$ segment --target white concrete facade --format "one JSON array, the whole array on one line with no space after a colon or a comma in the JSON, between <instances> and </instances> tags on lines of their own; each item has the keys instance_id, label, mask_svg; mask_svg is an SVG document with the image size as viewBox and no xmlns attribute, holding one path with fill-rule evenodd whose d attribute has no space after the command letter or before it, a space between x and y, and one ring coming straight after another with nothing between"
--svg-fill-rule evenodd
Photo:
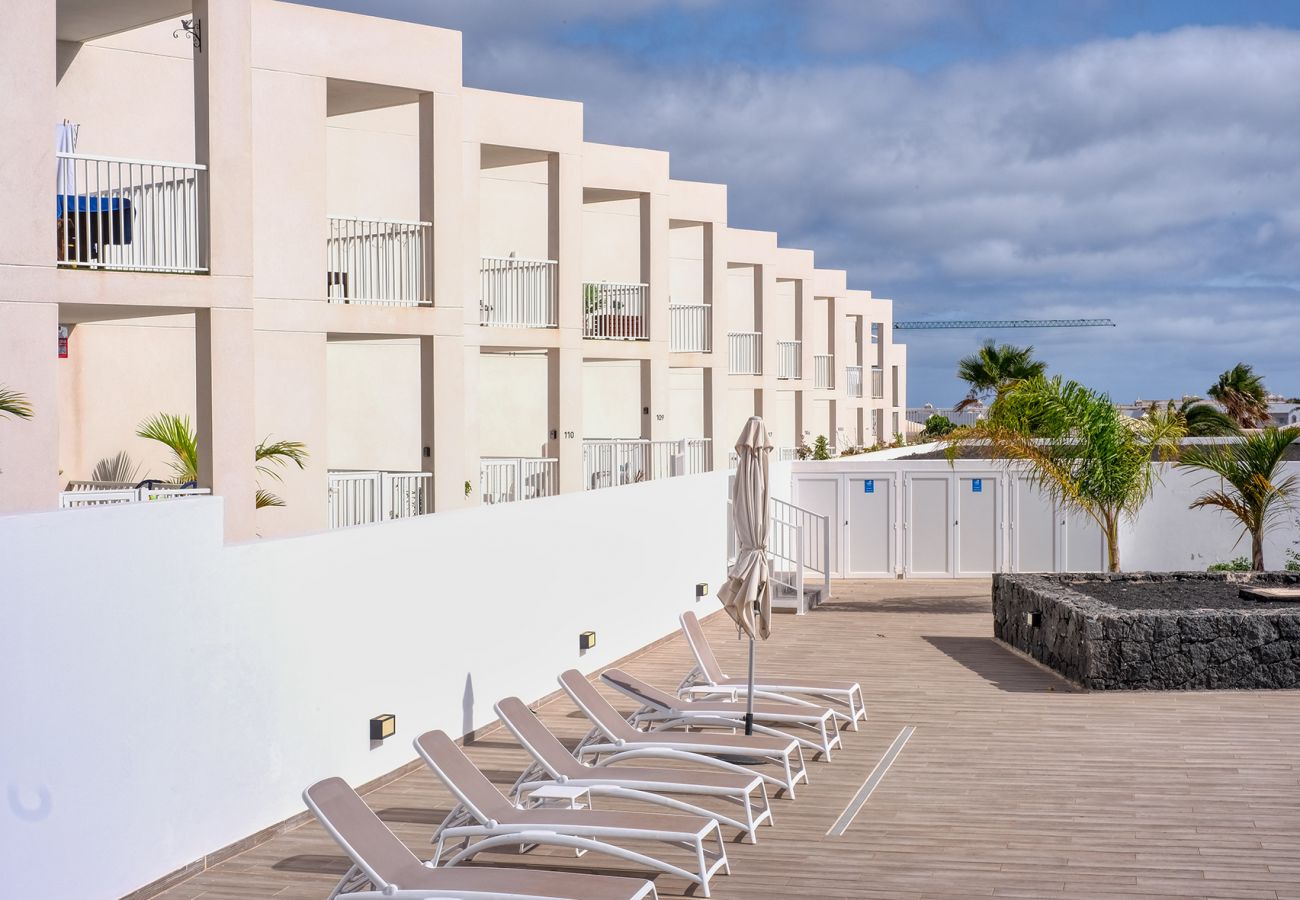
<instances>
[{"instance_id":1,"label":"white concrete facade","mask_svg":"<svg viewBox=\"0 0 1300 900\"><path fill-rule=\"evenodd\" d=\"M0 513L50 510L67 481L87 479L98 462L125 450L150 477L167 477L166 453L134 434L143 419L160 411L189 415L199 436L200 483L225 499L227 539L308 533L325 528L328 472L370 469L431 472L433 511L477 505L482 457L555 458L562 492L591 487L583 466L583 438L710 439L708 467L722 468L741 421L756 411L770 420L774 444L791 448L825 434L838 449L889 440L905 406L906 348L892 343L892 303L849 288L846 272L817 269L812 251L781 248L776 234L728 227L726 186L674 180L667 153L586 142L582 104L467 89L462 81L459 32L264 0L103 2L15 3L0 39L0 81L9 124L0 138L0 184L10 201L7 228L0 230L0 384L28 395L35 418L0 421ZM287 506L254 512L250 446L267 437L305 442L311 458L270 486ZM74 157L56 158L53 130L60 121L78 125ZM182 15L195 18L202 44L174 35ZM61 173L55 214L42 172ZM69 328L67 359L55 353L57 327ZM736 367L736 341L754 360Z\"/></svg>"}]
</instances>

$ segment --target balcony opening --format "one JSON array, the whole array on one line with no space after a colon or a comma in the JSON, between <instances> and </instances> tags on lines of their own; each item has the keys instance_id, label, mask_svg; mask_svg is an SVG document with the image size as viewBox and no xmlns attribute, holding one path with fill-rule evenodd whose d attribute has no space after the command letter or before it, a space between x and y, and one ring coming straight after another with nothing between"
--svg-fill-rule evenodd
<instances>
[{"instance_id":1,"label":"balcony opening","mask_svg":"<svg viewBox=\"0 0 1300 900\"><path fill-rule=\"evenodd\" d=\"M539 498L558 494L558 458L550 452L560 441L550 439L549 404L550 355L545 351L513 351L499 350L480 353L477 398L480 450L478 494L483 505ZM577 445L575 439L564 444Z\"/></svg>"},{"instance_id":2,"label":"balcony opening","mask_svg":"<svg viewBox=\"0 0 1300 900\"><path fill-rule=\"evenodd\" d=\"M670 352L710 352L712 348L712 279L709 260L706 253L706 227L703 223L671 220L669 234Z\"/></svg>"},{"instance_id":3,"label":"balcony opening","mask_svg":"<svg viewBox=\"0 0 1300 900\"><path fill-rule=\"evenodd\" d=\"M800 280L778 279L775 288L776 303L774 324L777 332L777 378L783 380L798 380L802 378L803 335L802 330L803 317L801 313L803 300Z\"/></svg>"},{"instance_id":4,"label":"balcony opening","mask_svg":"<svg viewBox=\"0 0 1300 900\"><path fill-rule=\"evenodd\" d=\"M761 267L741 264L729 264L727 275L727 299L728 349L729 373L736 375L758 375L763 373L761 287L759 281L761 274ZM739 434L739 428L734 433Z\"/></svg>"},{"instance_id":5,"label":"balcony opening","mask_svg":"<svg viewBox=\"0 0 1300 900\"><path fill-rule=\"evenodd\" d=\"M552 229L556 163L553 155L542 151L483 144L480 155L479 196L480 293L480 325L491 327L553 328L558 326L556 239Z\"/></svg>"},{"instance_id":6,"label":"balcony opening","mask_svg":"<svg viewBox=\"0 0 1300 900\"><path fill-rule=\"evenodd\" d=\"M206 273L207 182L205 168L196 162L193 46L187 39L172 37L190 8L163 0L128 5L91 3L86 0L59 0L57 11L56 121L50 123L55 150L50 224L54 259L59 268L179 273Z\"/></svg>"},{"instance_id":7,"label":"balcony opening","mask_svg":"<svg viewBox=\"0 0 1300 900\"><path fill-rule=\"evenodd\" d=\"M432 224L421 218L420 173L420 116L417 91L329 78L326 85L326 269L321 287L330 303L399 306L416 306L432 302Z\"/></svg>"},{"instance_id":8,"label":"balcony opening","mask_svg":"<svg viewBox=\"0 0 1300 900\"><path fill-rule=\"evenodd\" d=\"M639 193L586 187L583 193L582 294L583 338L617 340L649 340L649 293L647 265L643 252L643 238L647 225L644 215L644 195Z\"/></svg>"},{"instance_id":9,"label":"balcony opening","mask_svg":"<svg viewBox=\"0 0 1300 900\"><path fill-rule=\"evenodd\" d=\"M331 334L326 345L327 500L329 528L346 527L432 513L432 478L422 446L421 380L432 375L423 371L420 338L356 338L350 335Z\"/></svg>"}]
</instances>

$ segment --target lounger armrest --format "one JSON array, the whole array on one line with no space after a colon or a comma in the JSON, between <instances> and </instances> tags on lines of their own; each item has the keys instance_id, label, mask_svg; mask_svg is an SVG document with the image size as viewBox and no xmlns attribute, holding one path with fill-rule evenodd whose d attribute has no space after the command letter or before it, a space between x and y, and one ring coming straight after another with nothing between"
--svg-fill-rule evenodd
<instances>
[{"instance_id":1,"label":"lounger armrest","mask_svg":"<svg viewBox=\"0 0 1300 900\"><path fill-rule=\"evenodd\" d=\"M736 688L700 684L683 688L678 691L678 695L684 698L688 695L695 697L701 697L705 699L727 699L734 702L738 696L738 692Z\"/></svg>"}]
</instances>

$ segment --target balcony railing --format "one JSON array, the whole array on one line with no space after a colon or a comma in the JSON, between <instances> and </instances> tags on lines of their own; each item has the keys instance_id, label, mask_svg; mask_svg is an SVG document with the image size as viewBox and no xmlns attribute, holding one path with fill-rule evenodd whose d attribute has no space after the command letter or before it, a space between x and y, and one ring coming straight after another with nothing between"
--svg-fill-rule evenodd
<instances>
[{"instance_id":1,"label":"balcony railing","mask_svg":"<svg viewBox=\"0 0 1300 900\"><path fill-rule=\"evenodd\" d=\"M559 493L559 477L558 460L554 458L515 458L489 457L480 460L480 493L482 504L492 504L553 496Z\"/></svg>"},{"instance_id":2,"label":"balcony railing","mask_svg":"<svg viewBox=\"0 0 1300 900\"><path fill-rule=\"evenodd\" d=\"M669 441L652 441L644 439L585 439L583 445L584 483L587 489L610 487L676 476L706 472L711 470L710 440L701 438Z\"/></svg>"},{"instance_id":3,"label":"balcony railing","mask_svg":"<svg viewBox=\"0 0 1300 900\"><path fill-rule=\"evenodd\" d=\"M640 283L588 282L583 284L584 338L624 340L645 340L649 338L648 285Z\"/></svg>"},{"instance_id":4,"label":"balcony railing","mask_svg":"<svg viewBox=\"0 0 1300 900\"><path fill-rule=\"evenodd\" d=\"M558 313L556 281L558 264L552 260L484 256L480 260L480 324L484 326L551 328L558 327Z\"/></svg>"},{"instance_id":5,"label":"balcony railing","mask_svg":"<svg viewBox=\"0 0 1300 900\"><path fill-rule=\"evenodd\" d=\"M863 368L860 366L845 366L846 378L846 392L847 396L860 399L863 395Z\"/></svg>"},{"instance_id":6,"label":"balcony railing","mask_svg":"<svg viewBox=\"0 0 1300 900\"><path fill-rule=\"evenodd\" d=\"M814 387L818 389L834 389L834 355L814 355L814 362Z\"/></svg>"},{"instance_id":7,"label":"balcony railing","mask_svg":"<svg viewBox=\"0 0 1300 900\"><path fill-rule=\"evenodd\" d=\"M801 341L777 341L778 365L778 379L790 380L802 378L802 350Z\"/></svg>"},{"instance_id":8,"label":"balcony railing","mask_svg":"<svg viewBox=\"0 0 1300 900\"><path fill-rule=\"evenodd\" d=\"M427 514L432 511L432 473L422 472L344 471L330 471L328 475L328 522L330 528L347 527Z\"/></svg>"},{"instance_id":9,"label":"balcony railing","mask_svg":"<svg viewBox=\"0 0 1300 900\"><path fill-rule=\"evenodd\" d=\"M328 220L327 255L327 299L333 303L408 306L431 303L430 271L432 225L425 222L330 216Z\"/></svg>"},{"instance_id":10,"label":"balcony railing","mask_svg":"<svg viewBox=\"0 0 1300 900\"><path fill-rule=\"evenodd\" d=\"M56 153L56 254L58 266L151 272L200 273L208 271L200 226L200 215L205 215L206 167L190 163L164 162L63 153Z\"/></svg>"},{"instance_id":11,"label":"balcony railing","mask_svg":"<svg viewBox=\"0 0 1300 900\"><path fill-rule=\"evenodd\" d=\"M670 304L670 352L711 352L711 306L707 304Z\"/></svg>"},{"instance_id":12,"label":"balcony railing","mask_svg":"<svg viewBox=\"0 0 1300 900\"><path fill-rule=\"evenodd\" d=\"M139 483L119 483L80 481L69 482L66 490L59 493L60 507L66 509L185 498L211 495L210 489L189 485L183 485L147 480Z\"/></svg>"},{"instance_id":13,"label":"balcony railing","mask_svg":"<svg viewBox=\"0 0 1300 900\"><path fill-rule=\"evenodd\" d=\"M884 395L884 373L882 368L876 367L871 368L871 397L874 399L882 399Z\"/></svg>"},{"instance_id":14,"label":"balcony railing","mask_svg":"<svg viewBox=\"0 0 1300 900\"><path fill-rule=\"evenodd\" d=\"M729 374L759 375L762 371L762 332L733 332L728 334L729 352Z\"/></svg>"}]
</instances>

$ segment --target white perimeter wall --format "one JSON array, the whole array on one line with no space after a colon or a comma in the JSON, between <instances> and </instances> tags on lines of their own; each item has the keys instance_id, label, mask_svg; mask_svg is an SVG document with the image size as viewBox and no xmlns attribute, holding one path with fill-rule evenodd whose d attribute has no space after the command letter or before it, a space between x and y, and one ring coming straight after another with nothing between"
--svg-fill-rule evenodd
<instances>
[{"instance_id":1,"label":"white perimeter wall","mask_svg":"<svg viewBox=\"0 0 1300 900\"><path fill-rule=\"evenodd\" d=\"M11 861L3 893L13 897L117 897L199 857L301 811L300 791L317 779L337 774L358 785L413 760L411 738L432 727L458 735L493 720L492 702L512 693L531 701L555 689L555 675L572 666L590 673L674 630L680 610L713 611L725 569L726 473L714 473L277 540L223 547L219 498L0 517L1 596L7 648L0 661L5 737L0 746L0 774L11 800L0 808L0 839ZM381 712L397 715L397 735L378 748L369 744L366 721ZM788 492L789 465L773 467L777 495ZM596 630L596 650L580 656L578 633ZM711 594L697 606L693 585L708 581Z\"/></svg>"}]
</instances>

